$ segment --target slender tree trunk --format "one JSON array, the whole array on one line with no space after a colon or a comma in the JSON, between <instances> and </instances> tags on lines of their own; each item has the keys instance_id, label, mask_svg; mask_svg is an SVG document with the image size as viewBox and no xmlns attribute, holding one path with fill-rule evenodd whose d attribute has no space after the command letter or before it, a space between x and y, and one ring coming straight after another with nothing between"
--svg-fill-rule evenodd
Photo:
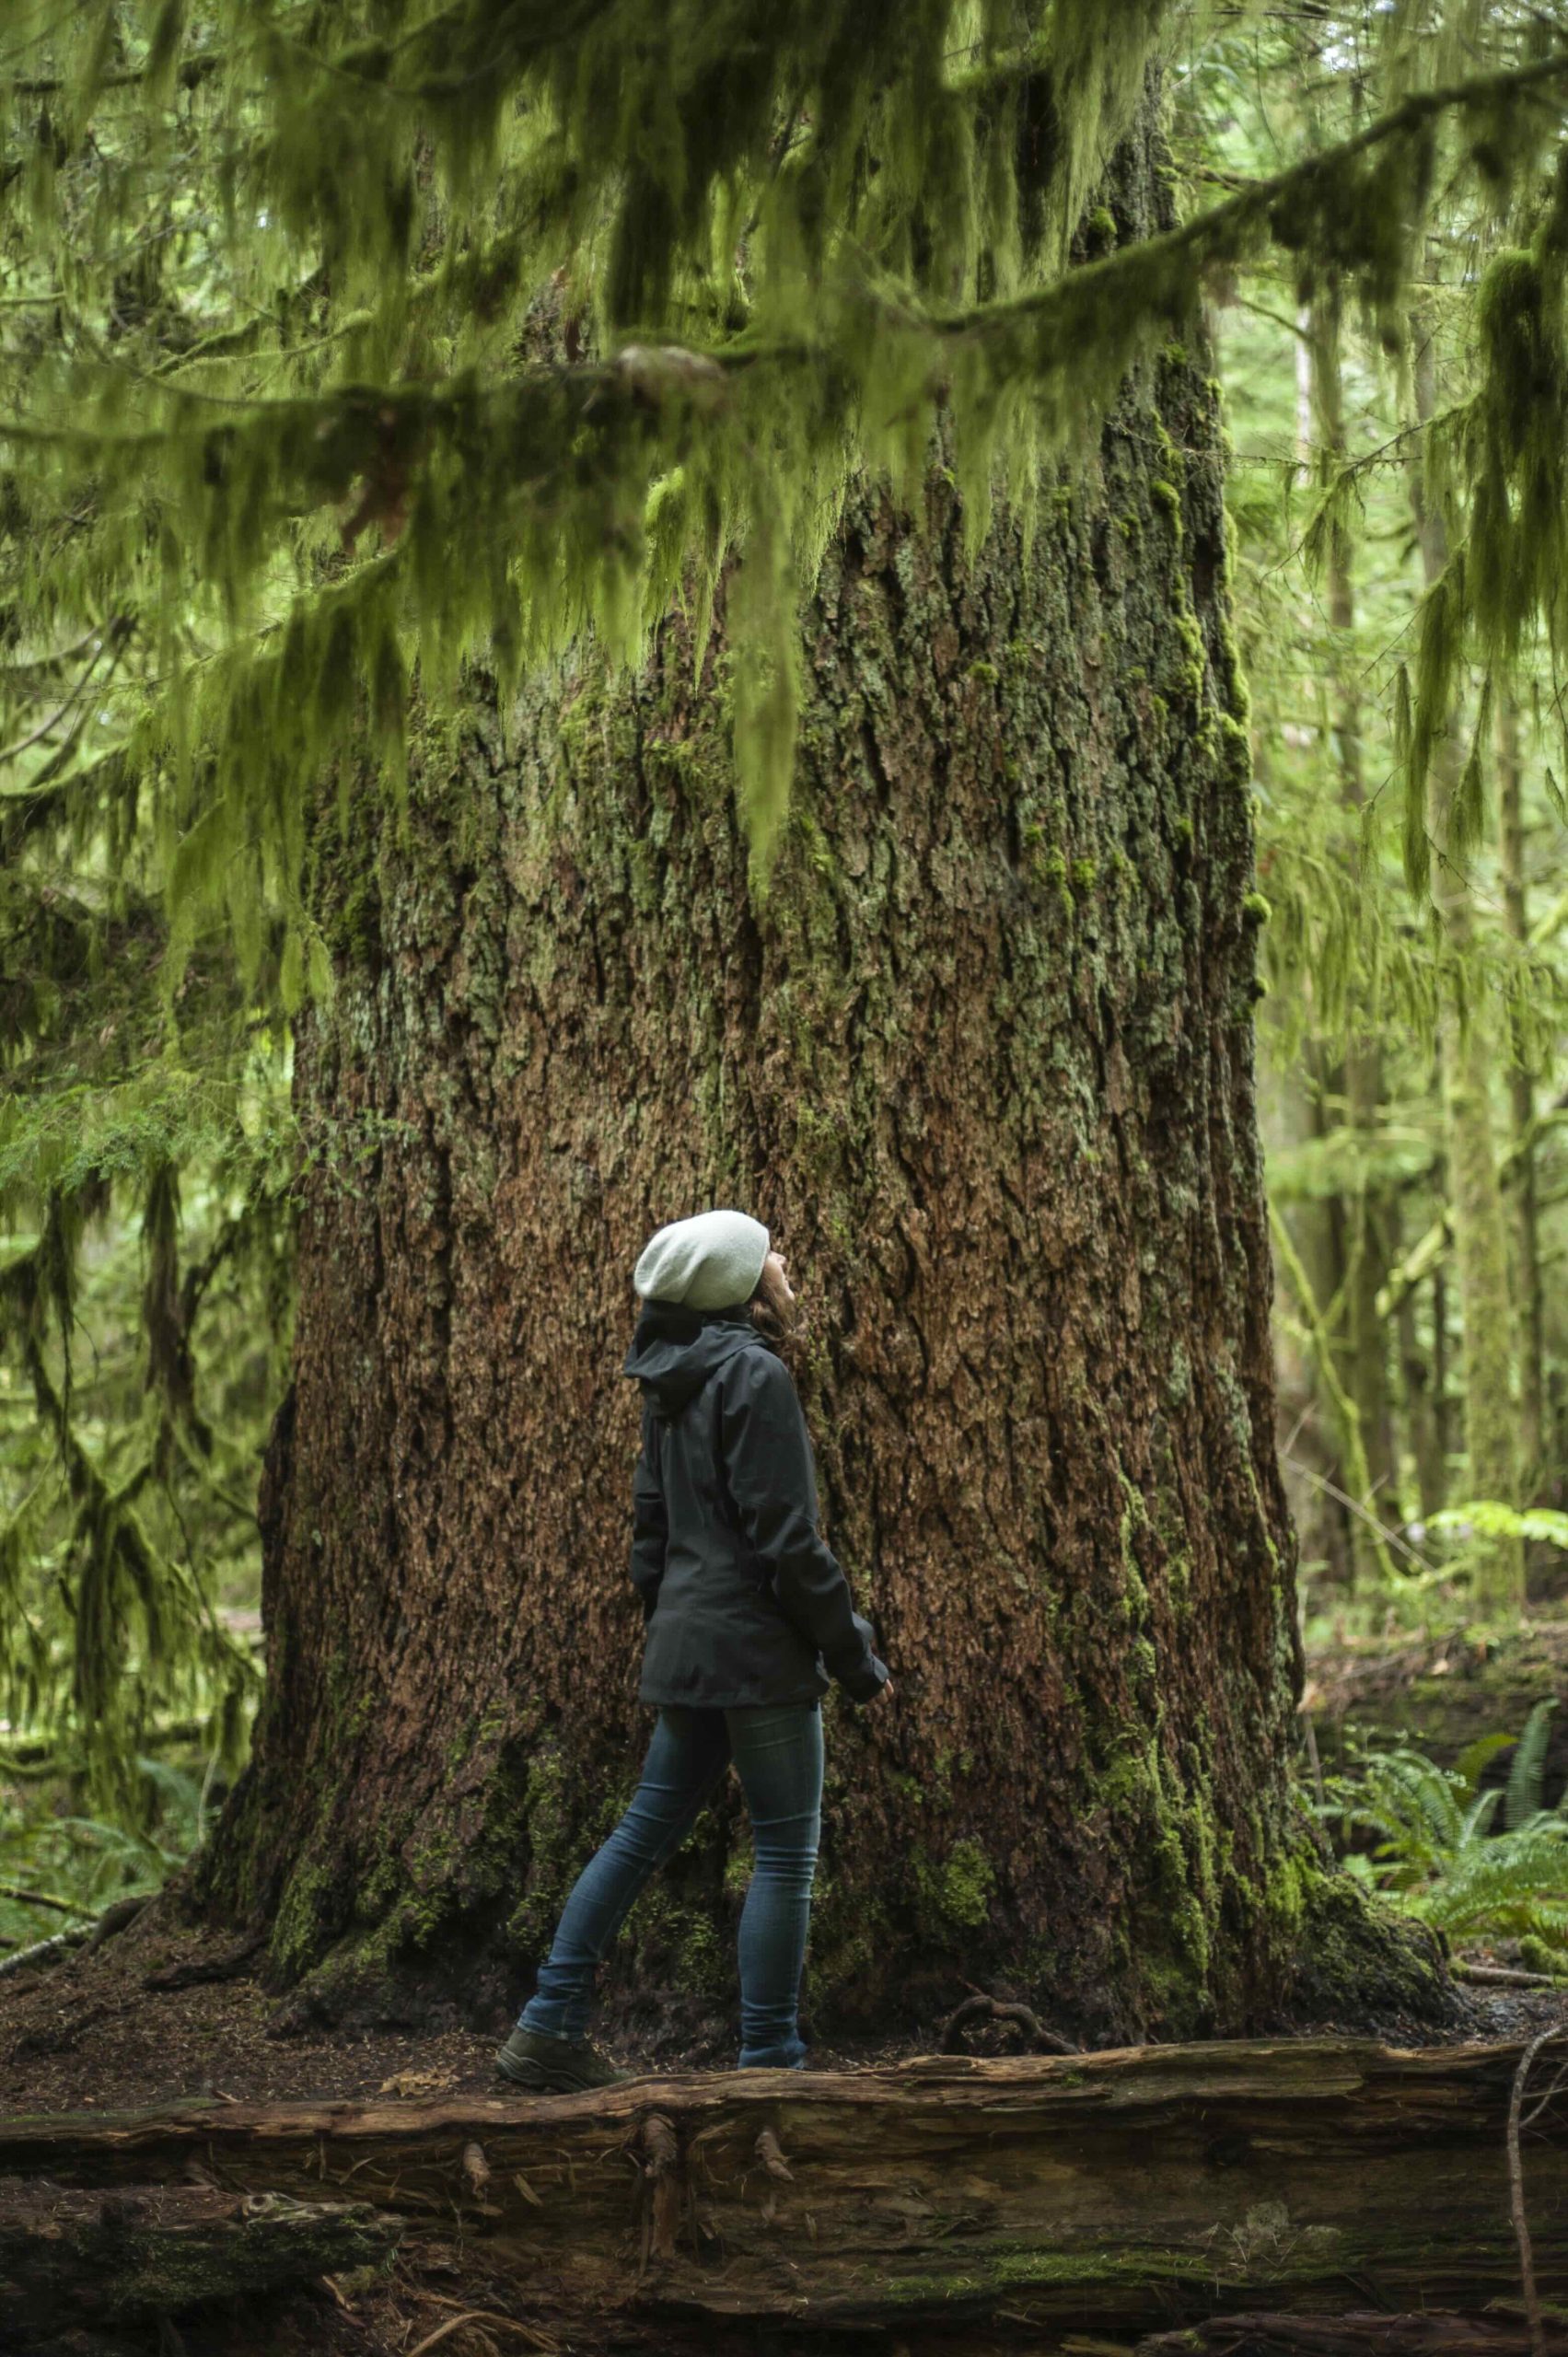
<instances>
[{"instance_id":1,"label":"slender tree trunk","mask_svg":"<svg viewBox=\"0 0 1568 2357\"><path fill-rule=\"evenodd\" d=\"M1332 1395L1324 1411L1342 1434L1338 1480L1355 1504L1346 1511L1346 1543L1356 1585L1376 1585L1386 1574L1373 1519L1388 1515L1395 1488L1386 1337L1375 1303L1388 1271L1387 1221L1365 1171L1378 1127L1382 1089L1380 1044L1365 1026L1353 1029L1337 1062L1320 1042L1315 1054L1317 1118L1320 1136L1348 1125L1356 1146L1351 1189L1307 1210L1302 1262L1333 1340ZM1353 551L1347 524L1338 517L1330 533L1325 584L1329 631L1329 748L1340 804L1353 830L1340 855L1353 862L1364 795L1360 702L1354 667ZM1328 288L1302 308L1297 320L1297 432L1304 470L1327 481L1342 461L1346 450L1338 295Z\"/></svg>"},{"instance_id":2,"label":"slender tree trunk","mask_svg":"<svg viewBox=\"0 0 1568 2357\"><path fill-rule=\"evenodd\" d=\"M1302 1562L1326 1587L1348 1593L1353 1585L1350 1526L1354 1517L1342 1502L1345 1481L1342 1432L1325 1395L1313 1349L1310 1326L1287 1279L1277 1287L1274 1339L1283 1472L1297 1530ZM1337 1202L1295 1201L1281 1212L1314 1302L1331 1300L1338 1260L1335 1244ZM1268 1061L1277 1074L1277 1129L1264 1132L1271 1147L1276 1134L1287 1147L1323 1133L1320 1094L1307 1084L1299 1062L1271 1056Z\"/></svg>"},{"instance_id":3,"label":"slender tree trunk","mask_svg":"<svg viewBox=\"0 0 1568 2357\"><path fill-rule=\"evenodd\" d=\"M1358 1146L1355 1186L1345 1202L1344 1381L1357 1412L1370 1489L1365 1506L1383 1520L1397 1503L1388 1367L1388 1339L1376 1305L1390 1262L1387 1206L1366 1173L1381 1120L1383 1088L1381 1042L1363 1014L1346 1044L1342 1074L1346 1120ZM1348 522L1341 510L1329 531L1326 573L1334 762L1340 799L1352 832L1343 851L1353 861L1365 797L1362 757L1362 720L1354 647L1353 548ZM1346 455L1339 290L1327 288L1308 312L1307 342L1315 434L1321 465L1337 470ZM1357 1561L1364 1570L1371 1568L1368 1526L1362 1522Z\"/></svg>"},{"instance_id":4,"label":"slender tree trunk","mask_svg":"<svg viewBox=\"0 0 1568 2357\"><path fill-rule=\"evenodd\" d=\"M1465 1353L1465 1434L1471 1497L1516 1504L1518 1466L1512 1379L1512 1322L1506 1234L1493 1133L1490 1085L1496 1042L1481 994L1462 991L1459 981L1471 951L1475 921L1469 879L1450 851L1452 817L1462 769L1456 713L1433 754L1427 800L1431 892L1441 933L1446 988L1440 1031L1449 1178ZM1516 1613L1524 1603L1523 1552L1517 1540L1476 1541L1477 1603L1484 1612ZM1413 478L1423 575L1429 587L1440 577L1448 558L1442 512ZM1418 329L1415 377L1418 413L1424 422L1434 411L1433 340Z\"/></svg>"},{"instance_id":5,"label":"slender tree trunk","mask_svg":"<svg viewBox=\"0 0 1568 2357\"><path fill-rule=\"evenodd\" d=\"M872 498L852 505L803 621L807 712L787 838L765 890L749 877L726 748L729 654L672 614L636 681L610 680L587 650L506 712L486 695L413 761L407 835L321 832L319 904L339 959L338 995L302 1029L296 1090L308 1137L295 1384L272 1443L264 1499L269 1684L253 1757L217 1837L208 1889L273 1920L272 1969L339 2014L424 2011L444 1979L467 2009L523 1994L571 1880L627 1796L649 1726L634 1698L641 1624L624 1568L637 1405L621 1376L635 1253L653 1225L718 1201L755 1209L787 1246L808 1319L796 1353L830 1534L899 1680L898 1701L858 1715L829 1698L830 1783L807 1994L813 2022L923 2021L975 1980L1020 1992L1086 2038L1237 2027L1289 2006L1438 2002L1424 1946L1373 1918L1305 1829L1289 1785L1299 1666L1290 1532L1274 1458L1268 1240L1254 1113L1252 824L1244 704L1229 632L1217 406L1202 359L1175 345L1130 384L1093 465L1044 496L1032 539L1004 513L970 563L956 496L938 474L919 534ZM683 2046L723 2054L748 1840L729 1788L636 1909L606 1977L607 1996ZM1145 120L1109 188L1123 238L1160 219L1159 148Z\"/></svg>"},{"instance_id":6,"label":"slender tree trunk","mask_svg":"<svg viewBox=\"0 0 1568 2357\"><path fill-rule=\"evenodd\" d=\"M1423 1343L1417 1323L1419 1288L1412 1283L1402 1290L1396 1316L1405 1425L1415 1474L1417 1504L1423 1519L1440 1510L1446 1499L1446 1474L1436 1406L1436 1350L1428 1351ZM1401 1240L1397 1227L1390 1226L1390 1255L1397 1260Z\"/></svg>"},{"instance_id":7,"label":"slender tree trunk","mask_svg":"<svg viewBox=\"0 0 1568 2357\"><path fill-rule=\"evenodd\" d=\"M1440 1264L1432 1274L1432 1318L1433 1339L1432 1365L1433 1401L1441 1478L1438 1492L1438 1504L1446 1504L1448 1495L1447 1468L1455 1451L1454 1421L1449 1379L1451 1355L1449 1339L1449 1294L1446 1272Z\"/></svg>"},{"instance_id":8,"label":"slender tree trunk","mask_svg":"<svg viewBox=\"0 0 1568 2357\"><path fill-rule=\"evenodd\" d=\"M1342 1322L1348 1287L1348 1237L1345 1199L1327 1193L1291 1205L1285 1222L1297 1248L1310 1309L1297 1288L1283 1288L1288 1318L1297 1324L1314 1406L1309 1426L1318 1464L1314 1476L1314 1507L1300 1527L1307 1558L1328 1585L1350 1593L1372 1568L1366 1548L1367 1529L1351 1501L1360 1504L1350 1462L1359 1436L1347 1432L1347 1420L1359 1414L1341 1380L1343 1342ZM1300 1057L1303 1135L1326 1143L1336 1125L1335 1100L1342 1096L1340 1078L1321 1039L1307 1038ZM1316 468L1313 309L1305 304L1298 311L1295 346L1297 479L1304 487L1311 484ZM1326 1322L1336 1361L1327 1382L1320 1351L1315 1348L1314 1318ZM1303 610L1303 633L1311 628L1312 616Z\"/></svg>"},{"instance_id":9,"label":"slender tree trunk","mask_svg":"<svg viewBox=\"0 0 1568 2357\"><path fill-rule=\"evenodd\" d=\"M1516 1302L1521 1496L1537 1495L1545 1469L1544 1369L1544 1302L1539 1260L1534 1140L1536 1081L1521 1021L1513 1018L1509 1071L1511 1155L1509 1195L1514 1241L1514 1297ZM1504 694L1498 708L1498 771L1500 856L1505 929L1522 950L1528 933L1517 708L1511 695Z\"/></svg>"}]
</instances>

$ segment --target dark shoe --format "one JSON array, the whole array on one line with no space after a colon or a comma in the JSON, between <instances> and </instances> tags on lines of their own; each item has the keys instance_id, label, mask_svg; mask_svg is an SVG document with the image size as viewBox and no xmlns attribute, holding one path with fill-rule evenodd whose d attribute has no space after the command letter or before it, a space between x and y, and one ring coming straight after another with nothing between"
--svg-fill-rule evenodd
<instances>
[{"instance_id":1,"label":"dark shoe","mask_svg":"<svg viewBox=\"0 0 1568 2357\"><path fill-rule=\"evenodd\" d=\"M542 2034L517 2026L494 2058L497 2073L515 2084L541 2092L560 2092L584 2090L619 2083L631 2075L616 2069L591 2043Z\"/></svg>"}]
</instances>

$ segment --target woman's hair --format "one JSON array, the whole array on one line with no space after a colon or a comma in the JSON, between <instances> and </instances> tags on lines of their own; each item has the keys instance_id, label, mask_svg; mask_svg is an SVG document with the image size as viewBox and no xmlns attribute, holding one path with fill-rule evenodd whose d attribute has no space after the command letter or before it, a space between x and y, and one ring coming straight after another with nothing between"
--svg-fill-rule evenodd
<instances>
[{"instance_id":1,"label":"woman's hair","mask_svg":"<svg viewBox=\"0 0 1568 2357\"><path fill-rule=\"evenodd\" d=\"M763 1294L760 1283L746 1304L748 1314L760 1334L784 1359L793 1374L799 1371L811 1322L798 1302L783 1318Z\"/></svg>"}]
</instances>

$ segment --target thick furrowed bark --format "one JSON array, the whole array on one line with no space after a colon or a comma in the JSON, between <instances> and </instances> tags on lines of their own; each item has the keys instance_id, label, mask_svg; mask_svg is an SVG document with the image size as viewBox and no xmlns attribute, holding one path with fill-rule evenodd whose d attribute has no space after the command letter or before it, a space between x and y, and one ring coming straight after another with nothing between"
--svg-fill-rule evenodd
<instances>
[{"instance_id":1,"label":"thick furrowed bark","mask_svg":"<svg viewBox=\"0 0 1568 2357\"><path fill-rule=\"evenodd\" d=\"M1243 2306L1283 2314L1379 2303L1386 2310L1469 2309L1517 2295L1519 2258L1509 2211L1505 2122L1518 2049L1391 2049L1355 2040L1133 2049L1079 2057L981 2061L937 2058L853 2074L756 2072L638 2080L588 2096L401 2104L230 2105L0 2123L0 2168L94 2186L180 2177L193 2161L226 2187L373 2202L464 2239L535 2316L592 2333L609 2317L912 2325L1002 2316L1018 2326L1148 2329ZM1539 2285L1545 2296L1568 2289L1568 2101L1555 2100L1532 2121L1523 2158Z\"/></svg>"},{"instance_id":2,"label":"thick furrowed bark","mask_svg":"<svg viewBox=\"0 0 1568 2357\"><path fill-rule=\"evenodd\" d=\"M628 1799L649 1723L633 1700L640 1622L624 1570L636 1403L621 1377L635 1253L654 1224L717 1201L753 1207L786 1244L810 1317L796 1353L830 1536L900 1681L896 1708L856 1715L830 1699L823 1842L805 2000L816 2025L928 2025L977 1982L1022 1998L1086 2043L1267 2028L1294 2009L1296 1958L1338 1958L1325 2019L1407 2020L1445 2002L1430 1963L1349 1901L1323 1937L1324 1861L1289 1791L1297 1657L1292 1538L1274 1460L1269 1251L1251 1086L1256 928L1249 734L1228 619L1217 396L1197 354L1173 343L1132 380L1096 454L1042 493L1031 540L1005 512L973 552L949 480L933 475L919 531L880 500L852 502L803 621L806 709L789 824L765 888L748 865L728 739L732 656L672 613L638 679L610 679L587 648L503 712L477 680L472 712L414 748L406 830L321 822L319 912L338 964L338 993L302 1025L295 1073L306 1135L295 1391L274 1434L263 1498L269 1688L254 1748L205 1870L217 1906L271 1925L270 1976L342 2020L428 2018L431 2002L516 2007L578 1870ZM683 2057L729 2060L735 1929L751 1848L736 1794L721 1788L684 1852L642 1898L605 1972L606 2000ZM1109 191L1122 236L1148 235L1164 203L1152 112L1128 145Z\"/></svg>"}]
</instances>

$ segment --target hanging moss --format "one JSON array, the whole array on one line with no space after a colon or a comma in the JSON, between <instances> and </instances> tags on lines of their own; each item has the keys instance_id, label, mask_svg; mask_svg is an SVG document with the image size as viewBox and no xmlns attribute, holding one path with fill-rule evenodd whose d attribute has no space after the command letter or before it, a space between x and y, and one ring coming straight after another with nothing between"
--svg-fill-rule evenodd
<instances>
[{"instance_id":1,"label":"hanging moss","mask_svg":"<svg viewBox=\"0 0 1568 2357\"><path fill-rule=\"evenodd\" d=\"M588 17L560 45L484 10L348 9L306 32L273 5L221 8L215 29L166 9L89 1L59 38L64 145L43 169L38 120L20 99L10 129L33 269L81 273L81 223L95 222L133 366L33 337L16 349L4 428L29 526L15 587L41 633L72 633L113 606L126 662L157 686L118 723L154 825L174 913L174 977L208 912L225 907L252 985L263 975L260 912L283 920L273 986L288 1010L326 986L331 963L300 899L307 796L330 758L359 740L399 804L410 679L437 704L468 657L493 663L505 684L592 626L613 658L631 658L682 583L701 617L726 575L739 792L761 874L780 837L799 702L794 620L854 462L885 470L912 498L943 417L973 542L998 474L1027 510L1051 452L1083 448L1137 353L1162 343L1172 366L1204 277L1272 238L1312 273L1345 275L1382 317L1405 281L1445 122L1480 172L1563 76L1555 60L1412 94L1359 134L1160 236L1132 239L1089 192L1140 91L1167 13L1160 0L1057 8L1033 25L999 7L889 9L827 0L781 30L749 0L727 0L717 19ZM1538 247L1495 264L1480 310L1498 396L1475 429L1494 491L1478 493L1475 594L1484 630L1510 644L1546 583L1536 484L1562 445L1553 347L1558 205ZM128 274L116 243L192 185L203 202L179 261L138 244ZM1160 499L1179 529L1179 473Z\"/></svg>"}]
</instances>

